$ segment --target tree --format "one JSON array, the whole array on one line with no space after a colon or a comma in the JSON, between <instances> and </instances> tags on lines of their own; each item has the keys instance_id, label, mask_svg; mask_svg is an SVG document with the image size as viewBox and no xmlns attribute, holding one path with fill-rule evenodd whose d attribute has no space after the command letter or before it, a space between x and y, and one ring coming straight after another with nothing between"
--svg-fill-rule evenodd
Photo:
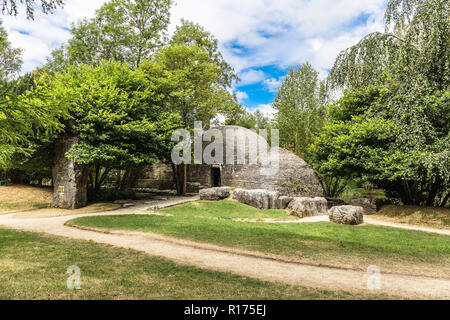
<instances>
[{"instance_id":1,"label":"tree","mask_svg":"<svg viewBox=\"0 0 450 320\"><path fill-rule=\"evenodd\" d=\"M202 121L205 128L217 123L218 115L228 116L238 112L241 107L237 104L235 95L230 93L232 81L237 78L233 70L223 58L218 49L217 40L200 26L183 20L182 25L178 27L169 45L155 54L150 61L145 62L142 66L150 78L159 79L161 93L167 110L180 114L183 127L189 130L194 130L194 121ZM186 164L178 166L172 165L174 176L179 194L184 194L186 190ZM170 160L170 155L165 158Z\"/></svg>"},{"instance_id":2,"label":"tree","mask_svg":"<svg viewBox=\"0 0 450 320\"><path fill-rule=\"evenodd\" d=\"M253 130L266 129L270 129L272 126L272 120L264 114L261 111L257 110L253 112L248 111L246 108L242 108L235 113L228 116L225 121L225 125L231 125L238 126Z\"/></svg>"},{"instance_id":3,"label":"tree","mask_svg":"<svg viewBox=\"0 0 450 320\"><path fill-rule=\"evenodd\" d=\"M449 195L447 178L450 165L448 160L449 144L448 111L450 48L449 27L450 3L445 0L390 0L386 12L386 29L384 33L374 33L367 36L356 45L343 51L338 57L331 71L328 83L330 88L339 90L348 88L345 98L349 107L344 109L348 117L344 123L330 123L325 131L338 140L332 143L347 141L353 148L360 143L358 133L365 132L365 126L376 131L367 131L367 135L389 138L390 140L377 146L379 152L362 154L360 150L352 150L358 153L360 163L356 173L366 175L393 194L401 198L404 203L435 205L446 205ZM382 103L376 103L378 114L365 114L367 123L357 123L362 111L374 110L372 101L353 101L352 91L359 98L362 92L372 92L369 86L375 86L380 92L389 91L383 95ZM354 162L355 154L338 152L334 149L318 149L330 151L329 157L322 153L322 170L332 164L337 166L339 160L345 169L347 161ZM368 167L374 165L385 174L366 174ZM385 164L378 159L383 153L386 158ZM385 130L395 130L395 136ZM368 149L376 146L368 144ZM322 135L322 142L326 140Z\"/></svg>"},{"instance_id":4,"label":"tree","mask_svg":"<svg viewBox=\"0 0 450 320\"><path fill-rule=\"evenodd\" d=\"M61 130L61 125L58 118L64 116L65 110L54 105L41 105L37 107L33 106L33 95L27 90L32 90L35 82L34 77L30 74L15 79L22 65L21 50L12 48L8 40L6 31L2 27L0 21L0 167L4 170L12 167L11 158L16 159L31 155L34 149L36 135L44 135L53 133Z\"/></svg>"},{"instance_id":5,"label":"tree","mask_svg":"<svg viewBox=\"0 0 450 320\"><path fill-rule=\"evenodd\" d=\"M191 46L195 45L208 52L211 59L220 68L220 82L223 86L230 87L234 81L239 80L233 68L227 63L218 47L218 41L214 36L199 25L182 18L180 26L177 26L176 30L170 42L170 45L182 45Z\"/></svg>"},{"instance_id":6,"label":"tree","mask_svg":"<svg viewBox=\"0 0 450 320\"><path fill-rule=\"evenodd\" d=\"M19 12L18 11L18 2L25 4L26 10L26 14L28 19L34 19L35 7L36 0L2 0L2 12L10 15L17 16ZM44 14L51 13L55 9L59 7L63 7L64 3L64 0L41 0L40 2L42 10Z\"/></svg>"},{"instance_id":7,"label":"tree","mask_svg":"<svg viewBox=\"0 0 450 320\"><path fill-rule=\"evenodd\" d=\"M65 129L66 133L70 131L75 133L77 137L77 142L66 155L78 164L88 168L89 179L91 188L98 192L112 170L123 170L131 167L135 168L155 163L170 142L172 131L180 126L178 115L162 111L160 98L155 91L155 86L147 76L139 69L133 71L126 65L116 62L104 62L97 66L82 65L70 67L66 72L56 74L48 86L38 88L43 91L52 94L50 103L64 104L70 113L70 118L65 121Z\"/></svg>"},{"instance_id":8,"label":"tree","mask_svg":"<svg viewBox=\"0 0 450 320\"><path fill-rule=\"evenodd\" d=\"M111 60L126 63L133 68L138 67L142 61L149 58L165 41L167 28L170 20L170 10L173 0L134 0L130 1L120 0L111 0L96 11L95 17L91 19L85 19L73 24L71 30L73 36L65 46L54 51L48 62L50 71L60 71L72 64L100 64L102 60Z\"/></svg>"},{"instance_id":9,"label":"tree","mask_svg":"<svg viewBox=\"0 0 450 320\"><path fill-rule=\"evenodd\" d=\"M194 121L202 121L205 127L209 127L218 114L225 114L238 107L234 97L221 82L221 68L210 56L210 54L205 50L195 44L190 46L182 45L171 45L158 52L152 59L143 63L140 68L146 73L149 78L158 81L159 91L162 97L163 104L168 112L180 114L182 126L189 130L194 130ZM173 166L174 176L177 183L177 189L180 194L186 194L186 164L179 166ZM170 155L165 158L170 160Z\"/></svg>"},{"instance_id":10,"label":"tree","mask_svg":"<svg viewBox=\"0 0 450 320\"><path fill-rule=\"evenodd\" d=\"M164 104L169 111L179 113L181 117L183 125L188 129L194 129L194 121L203 121L205 126L209 126L215 117L219 114L224 114L237 107L234 95L230 93L227 89L221 82L221 75L222 71L220 67L210 56L208 52L196 45L189 46L183 45L172 45L165 48L156 54L152 60L143 64L143 70L151 77L159 79L160 87L164 96Z\"/></svg>"},{"instance_id":11,"label":"tree","mask_svg":"<svg viewBox=\"0 0 450 320\"><path fill-rule=\"evenodd\" d=\"M294 152L303 156L311 143L316 132L321 128L324 117L324 85L320 83L318 76L318 72L307 62L296 69L291 69L278 90L273 106L277 112L275 121L277 127L280 131L280 140L281 146Z\"/></svg>"},{"instance_id":12,"label":"tree","mask_svg":"<svg viewBox=\"0 0 450 320\"><path fill-rule=\"evenodd\" d=\"M22 142L14 148L14 152L10 157L11 159L6 167L4 167L7 172L7 176L15 183L27 184L36 181L39 185L46 178L51 180L51 170L53 163L53 155L54 143L58 134L58 132L41 130L28 130L21 133L22 138ZM36 89L40 76L36 71L32 73L28 73L11 82L11 95L18 97L24 97L28 91L32 91ZM28 105L28 108L33 108L33 105ZM21 98L15 100L21 100Z\"/></svg>"},{"instance_id":13,"label":"tree","mask_svg":"<svg viewBox=\"0 0 450 320\"><path fill-rule=\"evenodd\" d=\"M6 31L2 26L2 22L0 19L0 82L4 82L9 80L20 71L22 65L22 61L21 57L22 51L21 49L13 48L8 40L8 35Z\"/></svg>"},{"instance_id":14,"label":"tree","mask_svg":"<svg viewBox=\"0 0 450 320\"><path fill-rule=\"evenodd\" d=\"M49 135L61 131L63 127L60 120L67 116L67 111L62 105L41 102L49 98L46 93L38 92L32 88L24 93L21 93L21 84L19 80L8 83L0 88L1 93L0 98L0 166L7 170L11 166L10 159L20 154L24 157L31 155L33 151L32 145L35 137L38 135ZM40 102L37 102L38 97Z\"/></svg>"},{"instance_id":15,"label":"tree","mask_svg":"<svg viewBox=\"0 0 450 320\"><path fill-rule=\"evenodd\" d=\"M311 148L312 161L320 174L330 177L362 178L386 190L388 195L401 199L404 204L446 206L450 195L450 140L449 136L450 110L450 93L446 91L438 91L420 87L420 94L414 93L409 96L398 96L398 90L402 90L400 85L394 84L385 88L373 87L359 91L345 93L344 97L328 109L328 122ZM420 119L421 127L410 127L411 130L417 130L416 134L418 141L403 141L398 137L404 135L404 126L398 118L416 118L414 122ZM409 105L411 110L415 110L417 114L409 114L402 110L398 110L398 99L403 100L402 105ZM428 130L421 130L423 125Z\"/></svg>"},{"instance_id":16,"label":"tree","mask_svg":"<svg viewBox=\"0 0 450 320\"><path fill-rule=\"evenodd\" d=\"M391 75L397 82L405 84L409 87L425 84L440 90L448 88L450 61L449 57L450 45L449 29L450 3L446 0L389 0L385 16L386 25L384 33L377 32L367 35L356 45L341 52L332 68L329 79L330 88L337 89L347 88L357 90L370 85L381 85L385 83L387 74Z\"/></svg>"}]
</instances>

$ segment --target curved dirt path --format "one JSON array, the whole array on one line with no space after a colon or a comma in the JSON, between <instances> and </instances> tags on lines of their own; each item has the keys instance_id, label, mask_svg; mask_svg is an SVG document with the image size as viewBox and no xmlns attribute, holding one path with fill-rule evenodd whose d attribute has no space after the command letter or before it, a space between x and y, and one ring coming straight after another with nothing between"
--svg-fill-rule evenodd
<instances>
[{"instance_id":1,"label":"curved dirt path","mask_svg":"<svg viewBox=\"0 0 450 320\"><path fill-rule=\"evenodd\" d=\"M369 216L364 216L364 224L384 226L402 229L409 230L419 231L438 234L450 236L450 230L433 228L416 226L412 225L394 223L390 222L377 220L372 218ZM317 216L315 217L304 218L300 220L290 221L277 222L273 221L266 221L266 223L287 223L291 224L300 223L325 222L329 222L330 221L328 216Z\"/></svg>"},{"instance_id":2,"label":"curved dirt path","mask_svg":"<svg viewBox=\"0 0 450 320\"><path fill-rule=\"evenodd\" d=\"M275 281L288 284L322 288L332 290L344 290L358 292L368 291L367 286L369 275L365 272L328 267L314 266L303 264L286 262L268 258L257 253L247 254L240 252L233 252L224 248L179 241L165 237L135 232L119 232L105 233L68 227L64 223L79 216L67 216L47 218L19 218L12 214L0 216L0 225L10 228L26 231L46 233L51 235L83 240L88 240L119 247L137 250L155 256L163 257L179 263L218 271L227 272L268 281ZM389 274L381 274L381 290L372 293L384 293L411 298L425 298L450 299L450 280L424 277ZM149 203L140 203L134 207L105 213L101 215L135 214L143 214L145 209L154 205L158 208L177 204L180 200L172 200L153 204ZM197 198L183 199L183 202L197 200ZM86 214L80 216L96 216L100 213Z\"/></svg>"}]
</instances>

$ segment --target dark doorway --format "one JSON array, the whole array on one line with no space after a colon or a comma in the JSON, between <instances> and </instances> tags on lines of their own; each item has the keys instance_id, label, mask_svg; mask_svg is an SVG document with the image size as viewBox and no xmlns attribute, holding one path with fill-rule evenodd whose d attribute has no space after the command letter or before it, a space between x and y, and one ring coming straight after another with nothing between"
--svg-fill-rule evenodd
<instances>
[{"instance_id":1,"label":"dark doorway","mask_svg":"<svg viewBox=\"0 0 450 320\"><path fill-rule=\"evenodd\" d=\"M212 168L211 173L213 185L213 187L220 187L222 185L221 178L221 173L220 168Z\"/></svg>"}]
</instances>

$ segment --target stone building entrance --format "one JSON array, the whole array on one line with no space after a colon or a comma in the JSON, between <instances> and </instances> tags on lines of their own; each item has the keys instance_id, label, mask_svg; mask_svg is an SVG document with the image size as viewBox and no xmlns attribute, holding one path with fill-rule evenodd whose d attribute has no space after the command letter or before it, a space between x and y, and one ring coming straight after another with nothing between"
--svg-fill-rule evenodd
<instances>
[{"instance_id":1,"label":"stone building entrance","mask_svg":"<svg viewBox=\"0 0 450 320\"><path fill-rule=\"evenodd\" d=\"M212 167L211 169L211 173L212 183L213 187L220 187L222 186L221 173L221 169L218 167Z\"/></svg>"}]
</instances>

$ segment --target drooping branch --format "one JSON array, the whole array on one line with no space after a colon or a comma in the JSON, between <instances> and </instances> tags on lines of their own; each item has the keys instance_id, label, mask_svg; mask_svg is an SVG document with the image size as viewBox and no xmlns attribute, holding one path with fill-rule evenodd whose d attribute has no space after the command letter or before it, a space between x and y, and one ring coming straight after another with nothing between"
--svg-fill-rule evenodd
<instances>
[{"instance_id":1,"label":"drooping branch","mask_svg":"<svg viewBox=\"0 0 450 320\"><path fill-rule=\"evenodd\" d=\"M7 15L18 16L19 12L18 8L19 4L24 4L26 8L26 13L27 19L34 20L35 6L35 0L2 0L2 13ZM41 4L42 12L46 14L51 13L56 9L64 6L64 0L40 0Z\"/></svg>"},{"instance_id":2,"label":"drooping branch","mask_svg":"<svg viewBox=\"0 0 450 320\"><path fill-rule=\"evenodd\" d=\"M413 87L420 81L424 80L428 83L439 88L445 88L448 83L448 77L450 65L448 57L449 43L449 28L450 2L446 0L390 0L385 18L386 22L386 29L384 33L378 32L372 33L363 38L359 43L341 52L332 68L328 82L331 89L360 89L366 86L384 84L387 75Z\"/></svg>"}]
</instances>

